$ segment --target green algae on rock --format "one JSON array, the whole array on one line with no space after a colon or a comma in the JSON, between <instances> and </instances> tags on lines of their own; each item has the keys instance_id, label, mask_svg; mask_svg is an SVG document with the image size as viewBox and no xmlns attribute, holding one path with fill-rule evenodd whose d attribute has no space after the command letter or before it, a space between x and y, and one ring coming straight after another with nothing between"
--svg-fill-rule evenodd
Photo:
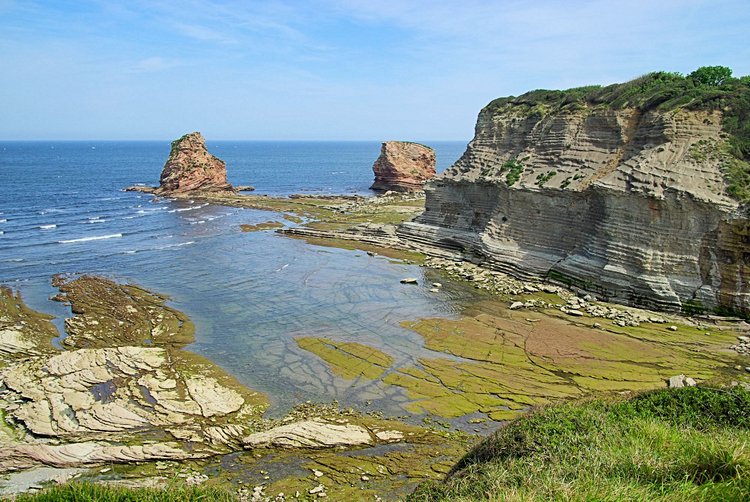
<instances>
[{"instance_id":1,"label":"green algae on rock","mask_svg":"<svg viewBox=\"0 0 750 502\"><path fill-rule=\"evenodd\" d=\"M272 230L282 228L285 224L275 221L268 221L264 222L252 225L253 224L241 224L240 227L243 232L251 232L268 230Z\"/></svg>"},{"instance_id":2,"label":"green algae on rock","mask_svg":"<svg viewBox=\"0 0 750 502\"><path fill-rule=\"evenodd\" d=\"M50 322L53 317L30 309L24 302L19 292L14 293L10 288L1 285L0 290L0 367L11 358L44 354L54 350L51 340L59 335L54 325Z\"/></svg>"},{"instance_id":3,"label":"green algae on rock","mask_svg":"<svg viewBox=\"0 0 750 502\"><path fill-rule=\"evenodd\" d=\"M397 368L382 380L387 384L403 387L413 400L406 408L414 413L427 412L450 419L475 412L485 413L494 420L504 420L517 416L519 410L565 398L577 398L599 391L635 391L664 387L666 379L675 374L687 373L703 381L719 376L732 365L733 359L725 350L735 336L733 332L718 332L710 337L695 327L681 326L679 336L662 324L646 324L635 327L621 327L613 324L605 329L597 329L556 317L557 310L550 313L537 312L533 321L519 313L502 309L497 302L488 301L474 307L480 310L472 316L459 319L426 319L402 324L422 335L427 349L448 354L453 358L420 358L417 366Z\"/></svg>"},{"instance_id":4,"label":"green algae on rock","mask_svg":"<svg viewBox=\"0 0 750 502\"><path fill-rule=\"evenodd\" d=\"M340 342L331 340L327 338L307 337L301 337L296 339L297 344L303 349L315 354L328 363L334 373L346 379L354 379L360 377L372 380L379 378L393 363L393 358L379 350L356 342Z\"/></svg>"}]
</instances>

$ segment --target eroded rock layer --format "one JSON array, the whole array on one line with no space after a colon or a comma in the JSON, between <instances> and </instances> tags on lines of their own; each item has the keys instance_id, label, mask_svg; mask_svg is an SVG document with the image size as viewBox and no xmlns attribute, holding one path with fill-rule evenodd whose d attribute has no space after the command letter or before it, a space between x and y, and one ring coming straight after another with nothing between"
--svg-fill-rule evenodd
<instances>
[{"instance_id":1,"label":"eroded rock layer","mask_svg":"<svg viewBox=\"0 0 750 502\"><path fill-rule=\"evenodd\" d=\"M205 145L205 140L199 132L195 132L185 135L172 142L171 151L160 177L160 185L157 192L166 194L191 192L196 190L207 191L214 191L231 190L232 186L227 181L226 165L222 160L209 153Z\"/></svg>"},{"instance_id":2,"label":"eroded rock layer","mask_svg":"<svg viewBox=\"0 0 750 502\"><path fill-rule=\"evenodd\" d=\"M371 189L378 190L389 190L407 192L421 190L425 182L433 177L436 172L435 168L436 160L434 151L427 146L411 142L393 141L387 141L382 144L380 155L373 165L375 179Z\"/></svg>"},{"instance_id":3,"label":"eroded rock layer","mask_svg":"<svg viewBox=\"0 0 750 502\"><path fill-rule=\"evenodd\" d=\"M728 160L720 111L678 109L667 111L607 107L583 102L574 107L533 106L510 99L494 101L479 114L475 136L462 157L448 170L426 186L426 210L419 218L400 227L399 236L441 252L448 250L518 276L551 279L595 292L609 300L664 309L695 308L750 311L750 267L748 209L729 196L723 170Z\"/></svg>"}]
</instances>

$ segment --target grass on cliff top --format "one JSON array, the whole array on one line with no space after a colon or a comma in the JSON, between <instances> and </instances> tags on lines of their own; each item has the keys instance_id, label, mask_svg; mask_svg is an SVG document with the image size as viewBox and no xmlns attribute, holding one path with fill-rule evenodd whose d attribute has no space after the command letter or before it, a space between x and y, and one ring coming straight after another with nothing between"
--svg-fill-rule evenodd
<instances>
[{"instance_id":1,"label":"grass on cliff top","mask_svg":"<svg viewBox=\"0 0 750 502\"><path fill-rule=\"evenodd\" d=\"M526 109L528 113L541 115L568 110L572 111L584 106L601 106L615 109L634 108L644 111L652 110L667 111L683 108L691 110L720 110L723 115L722 129L728 134L727 143L728 153L741 164L729 161L725 167L729 193L742 202L750 201L750 121L750 76L732 78L730 69L723 67L703 67L688 75L669 72L653 72L627 82L604 87L597 85L561 90L535 90L517 97L511 96L494 100L484 109L484 113L498 113L510 107ZM723 76L715 77L716 72L723 72Z\"/></svg>"},{"instance_id":2,"label":"grass on cliff top","mask_svg":"<svg viewBox=\"0 0 750 502\"><path fill-rule=\"evenodd\" d=\"M740 387L721 389L695 387L676 390L661 390L642 394L628 401L595 401L566 404L545 408L510 423L482 442L457 463L444 481L422 483L407 501L544 500L749 500L750 493L750 392Z\"/></svg>"}]
</instances>

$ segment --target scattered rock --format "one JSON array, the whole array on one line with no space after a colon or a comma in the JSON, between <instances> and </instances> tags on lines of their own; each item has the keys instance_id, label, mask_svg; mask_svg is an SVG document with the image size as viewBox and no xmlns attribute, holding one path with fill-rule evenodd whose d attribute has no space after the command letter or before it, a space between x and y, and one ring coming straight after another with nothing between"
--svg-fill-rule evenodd
<instances>
[{"instance_id":1,"label":"scattered rock","mask_svg":"<svg viewBox=\"0 0 750 502\"><path fill-rule=\"evenodd\" d=\"M667 328L672 331L677 331L678 329L678 327L674 325L671 325Z\"/></svg>"},{"instance_id":2,"label":"scattered rock","mask_svg":"<svg viewBox=\"0 0 750 502\"><path fill-rule=\"evenodd\" d=\"M407 278L402 279L399 281L403 284L418 284L418 280L417 278L409 277Z\"/></svg>"},{"instance_id":3,"label":"scattered rock","mask_svg":"<svg viewBox=\"0 0 750 502\"><path fill-rule=\"evenodd\" d=\"M683 374L681 374L669 378L668 383L668 388L682 388L687 386L691 387L696 385L696 382L693 378L687 377Z\"/></svg>"},{"instance_id":4,"label":"scattered rock","mask_svg":"<svg viewBox=\"0 0 750 502\"><path fill-rule=\"evenodd\" d=\"M512 310L516 310L524 307L526 305L522 302L516 301L512 303L511 303L509 307Z\"/></svg>"}]
</instances>

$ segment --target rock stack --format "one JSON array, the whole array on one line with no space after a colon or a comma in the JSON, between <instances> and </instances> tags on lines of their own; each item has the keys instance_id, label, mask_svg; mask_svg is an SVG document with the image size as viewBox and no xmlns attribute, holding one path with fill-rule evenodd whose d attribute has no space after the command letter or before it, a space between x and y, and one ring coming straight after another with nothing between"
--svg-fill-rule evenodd
<instances>
[{"instance_id":1,"label":"rock stack","mask_svg":"<svg viewBox=\"0 0 750 502\"><path fill-rule=\"evenodd\" d=\"M385 191L389 190L403 192L418 191L422 190L425 182L435 176L435 153L431 148L417 143L397 141L387 141L382 144L380 155L373 165L375 179L371 189Z\"/></svg>"},{"instance_id":2,"label":"rock stack","mask_svg":"<svg viewBox=\"0 0 750 502\"><path fill-rule=\"evenodd\" d=\"M232 186L227 181L226 163L208 152L205 145L205 140L199 131L185 135L172 142L170 154L160 176L160 185L156 192L162 194L174 194L195 191L217 191L232 190Z\"/></svg>"}]
</instances>

